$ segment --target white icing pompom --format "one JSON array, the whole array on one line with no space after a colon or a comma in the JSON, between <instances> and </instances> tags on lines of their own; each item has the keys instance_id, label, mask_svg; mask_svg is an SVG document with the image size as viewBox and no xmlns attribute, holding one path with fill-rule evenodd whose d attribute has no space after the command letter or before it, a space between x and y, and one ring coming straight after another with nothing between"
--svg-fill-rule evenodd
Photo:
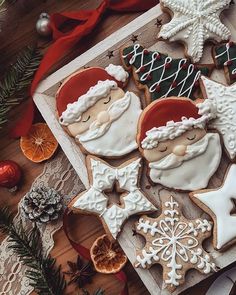
<instances>
[{"instance_id":1,"label":"white icing pompom","mask_svg":"<svg viewBox=\"0 0 236 295\"><path fill-rule=\"evenodd\" d=\"M121 82L125 82L129 76L128 72L126 72L122 66L118 65L108 64L110 65L106 67L105 70L110 76L114 77L117 81Z\"/></svg>"}]
</instances>

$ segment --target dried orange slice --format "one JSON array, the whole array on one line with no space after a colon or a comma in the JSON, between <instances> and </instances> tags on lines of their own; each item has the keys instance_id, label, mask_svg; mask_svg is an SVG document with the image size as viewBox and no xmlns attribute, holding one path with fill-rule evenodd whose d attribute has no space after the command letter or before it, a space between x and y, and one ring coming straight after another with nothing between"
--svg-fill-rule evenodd
<instances>
[{"instance_id":1,"label":"dried orange slice","mask_svg":"<svg viewBox=\"0 0 236 295\"><path fill-rule=\"evenodd\" d=\"M92 259L95 268L97 272L108 274L112 273L116 273L118 272L123 268L127 261L127 258L123 251L119 245L116 241L111 241L107 235L103 235L95 240L90 250L91 259Z\"/></svg>"},{"instance_id":2,"label":"dried orange slice","mask_svg":"<svg viewBox=\"0 0 236 295\"><path fill-rule=\"evenodd\" d=\"M32 125L32 126L29 132L26 136L21 137L20 142L20 146L23 153L28 159L36 163L38 163L48 159L53 155L56 150L58 146L58 143L54 136L49 128L46 123L39 123Z\"/></svg>"}]
</instances>

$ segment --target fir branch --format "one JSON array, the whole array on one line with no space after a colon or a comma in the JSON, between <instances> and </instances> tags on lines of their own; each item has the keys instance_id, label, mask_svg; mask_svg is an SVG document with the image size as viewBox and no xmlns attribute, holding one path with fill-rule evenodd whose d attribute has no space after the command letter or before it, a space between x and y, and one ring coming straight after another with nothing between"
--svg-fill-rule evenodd
<instances>
[{"instance_id":1,"label":"fir branch","mask_svg":"<svg viewBox=\"0 0 236 295\"><path fill-rule=\"evenodd\" d=\"M37 47L33 47L27 46L23 52L18 55L16 61L10 68L5 75L3 79L0 83L0 126L6 122L7 122L7 114L13 106L20 103L25 96L25 91L28 87L32 81L34 74L38 67L40 63L42 55Z\"/></svg>"},{"instance_id":2,"label":"fir branch","mask_svg":"<svg viewBox=\"0 0 236 295\"><path fill-rule=\"evenodd\" d=\"M38 228L34 227L30 233L24 231L22 224L16 226L13 221L13 214L6 208L0 208L0 231L9 236L10 249L12 249L19 257L22 263L30 269L26 271L26 275L30 280L30 284L39 295L62 295L66 287L66 283L62 274L61 276L61 268L56 266L56 260L49 255L47 256L43 253L40 235Z\"/></svg>"}]
</instances>

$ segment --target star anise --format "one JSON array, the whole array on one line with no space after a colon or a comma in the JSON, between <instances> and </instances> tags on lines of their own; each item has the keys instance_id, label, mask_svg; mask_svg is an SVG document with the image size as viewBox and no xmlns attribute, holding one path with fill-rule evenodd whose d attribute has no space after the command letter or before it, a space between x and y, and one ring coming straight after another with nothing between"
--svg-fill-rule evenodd
<instances>
[{"instance_id":1,"label":"star anise","mask_svg":"<svg viewBox=\"0 0 236 295\"><path fill-rule=\"evenodd\" d=\"M67 263L69 267L69 271L65 272L63 272L71 277L69 284L76 283L80 289L81 288L84 287L86 284L91 283L92 279L92 278L96 273L91 262L86 262L82 260L80 256L79 255L76 262L74 262L68 261Z\"/></svg>"}]
</instances>

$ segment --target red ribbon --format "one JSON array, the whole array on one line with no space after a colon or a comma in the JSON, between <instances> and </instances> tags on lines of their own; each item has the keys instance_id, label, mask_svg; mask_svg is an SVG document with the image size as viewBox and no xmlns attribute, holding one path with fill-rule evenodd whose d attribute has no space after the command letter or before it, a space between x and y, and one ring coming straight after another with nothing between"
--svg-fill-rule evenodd
<instances>
[{"instance_id":1,"label":"red ribbon","mask_svg":"<svg viewBox=\"0 0 236 295\"><path fill-rule=\"evenodd\" d=\"M58 60L64 55L85 36L89 34L96 26L107 9L120 12L135 12L148 10L159 2L158 0L103 0L99 7L93 10L83 10L75 12L70 12L56 13L51 16L51 23L53 38L55 41L49 48L44 56L32 82L30 91L31 97L28 103L27 109L10 134L14 137L23 136L27 134L32 124L34 116L34 105L32 97L39 83ZM78 22L78 25L66 33L61 30L61 26L70 20Z\"/></svg>"},{"instance_id":2,"label":"red ribbon","mask_svg":"<svg viewBox=\"0 0 236 295\"><path fill-rule=\"evenodd\" d=\"M68 230L68 222L69 214L73 212L71 211L67 208L64 213L63 218L63 229L70 243L76 252L85 259L90 261L91 259L90 252L87 248L72 240L69 235ZM127 277L124 271L119 271L118 273L114 274L118 280L125 284L120 294L121 295L129 295L127 281Z\"/></svg>"}]
</instances>

